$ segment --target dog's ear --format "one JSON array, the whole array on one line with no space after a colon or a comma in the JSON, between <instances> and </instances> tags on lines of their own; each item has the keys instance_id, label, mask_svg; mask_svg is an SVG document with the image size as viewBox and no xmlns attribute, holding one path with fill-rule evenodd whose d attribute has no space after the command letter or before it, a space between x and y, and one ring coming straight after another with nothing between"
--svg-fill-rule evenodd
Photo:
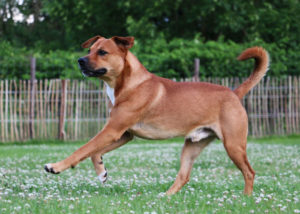
<instances>
[{"instance_id":1,"label":"dog's ear","mask_svg":"<svg viewBox=\"0 0 300 214\"><path fill-rule=\"evenodd\" d=\"M84 48L89 48L91 45L93 43L99 39L102 38L104 38L98 35L96 36L95 36L89 39L83 43L82 43L81 47Z\"/></svg>"},{"instance_id":2,"label":"dog's ear","mask_svg":"<svg viewBox=\"0 0 300 214\"><path fill-rule=\"evenodd\" d=\"M129 49L133 46L134 42L134 37L123 37L116 36L112 37L112 39L118 46L122 48Z\"/></svg>"}]
</instances>

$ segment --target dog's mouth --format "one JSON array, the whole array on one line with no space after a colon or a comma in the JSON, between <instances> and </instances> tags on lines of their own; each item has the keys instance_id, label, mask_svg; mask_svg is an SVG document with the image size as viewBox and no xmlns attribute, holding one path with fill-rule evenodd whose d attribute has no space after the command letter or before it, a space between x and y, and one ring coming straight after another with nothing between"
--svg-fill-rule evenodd
<instances>
[{"instance_id":1,"label":"dog's mouth","mask_svg":"<svg viewBox=\"0 0 300 214\"><path fill-rule=\"evenodd\" d=\"M82 72L83 75L87 77L99 77L107 73L107 69L105 68L95 69L97 70L92 69L89 64L90 64L88 58L84 57L78 59L78 63L79 67Z\"/></svg>"},{"instance_id":2,"label":"dog's mouth","mask_svg":"<svg viewBox=\"0 0 300 214\"><path fill-rule=\"evenodd\" d=\"M83 75L87 77L99 77L105 74L106 72L107 74L107 69L105 68L101 68L96 70L92 70L85 68L80 68L82 72Z\"/></svg>"}]
</instances>

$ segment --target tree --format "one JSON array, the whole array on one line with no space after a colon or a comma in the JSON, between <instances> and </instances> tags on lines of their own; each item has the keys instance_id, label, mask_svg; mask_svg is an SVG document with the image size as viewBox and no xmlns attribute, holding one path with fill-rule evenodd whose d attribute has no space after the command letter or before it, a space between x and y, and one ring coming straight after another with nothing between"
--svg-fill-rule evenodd
<instances>
[{"instance_id":1,"label":"tree","mask_svg":"<svg viewBox=\"0 0 300 214\"><path fill-rule=\"evenodd\" d=\"M228 0L184 0L149 0L145 1L125 0L112 1L108 0L76 0L23 0L22 5L16 0L5 0L0 2L0 32L1 38L12 41L17 45L22 46L35 47L46 51L50 49L70 49L79 48L79 44L89 37L99 34L107 37L115 35L133 35L141 42L146 42L159 37L166 38L168 42L175 38L193 39L200 34L207 41L222 38L226 41L231 40L240 43L252 41L259 38L269 43L279 43L289 48L293 48L299 45L300 21L300 4L298 0L269 0L263 1L251 0L247 1L239 0L234 1ZM15 10L19 11L26 19L17 22L12 19ZM31 23L26 22L27 17L33 17Z\"/></svg>"}]
</instances>

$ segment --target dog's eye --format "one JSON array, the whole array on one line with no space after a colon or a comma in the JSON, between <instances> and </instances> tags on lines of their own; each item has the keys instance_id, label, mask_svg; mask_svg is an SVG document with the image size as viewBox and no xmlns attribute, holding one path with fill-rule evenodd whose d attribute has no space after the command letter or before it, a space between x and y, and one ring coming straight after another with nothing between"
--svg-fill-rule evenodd
<instances>
[{"instance_id":1,"label":"dog's eye","mask_svg":"<svg viewBox=\"0 0 300 214\"><path fill-rule=\"evenodd\" d=\"M88 54L90 54L90 48L88 51Z\"/></svg>"},{"instance_id":2,"label":"dog's eye","mask_svg":"<svg viewBox=\"0 0 300 214\"><path fill-rule=\"evenodd\" d=\"M105 51L100 49L98 52L98 55L103 56L107 54L108 52Z\"/></svg>"}]
</instances>

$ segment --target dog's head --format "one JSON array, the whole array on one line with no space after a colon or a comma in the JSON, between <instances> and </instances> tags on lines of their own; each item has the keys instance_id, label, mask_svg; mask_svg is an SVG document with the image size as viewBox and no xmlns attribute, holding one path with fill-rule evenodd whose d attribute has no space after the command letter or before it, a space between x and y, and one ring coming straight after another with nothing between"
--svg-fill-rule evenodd
<instances>
[{"instance_id":1,"label":"dog's head","mask_svg":"<svg viewBox=\"0 0 300 214\"><path fill-rule=\"evenodd\" d=\"M97 77L101 78L110 77L118 77L124 68L125 64L125 59L128 51L133 45L134 41L134 37L121 37L115 36L109 39L100 36L96 36L91 38L82 44L82 48L89 48L88 55L85 56L78 59L79 66L83 74L84 75L90 77Z\"/></svg>"}]
</instances>

